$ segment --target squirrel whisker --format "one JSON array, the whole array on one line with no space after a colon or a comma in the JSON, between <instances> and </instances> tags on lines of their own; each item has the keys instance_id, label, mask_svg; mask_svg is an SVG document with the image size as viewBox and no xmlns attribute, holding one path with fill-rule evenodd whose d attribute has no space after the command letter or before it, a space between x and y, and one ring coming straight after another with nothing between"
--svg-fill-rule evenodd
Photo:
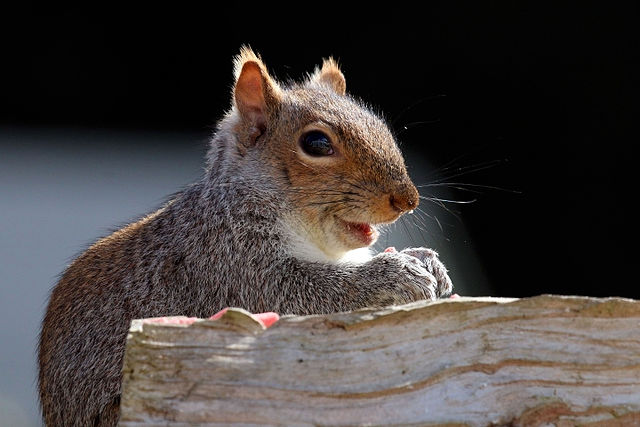
<instances>
[{"instance_id":1,"label":"squirrel whisker","mask_svg":"<svg viewBox=\"0 0 640 427\"><path fill-rule=\"evenodd\" d=\"M477 199L465 200L453 200L440 198L432 196L418 196L423 200L435 201L447 203L468 204L473 203L477 201Z\"/></svg>"},{"instance_id":2,"label":"squirrel whisker","mask_svg":"<svg viewBox=\"0 0 640 427\"><path fill-rule=\"evenodd\" d=\"M444 176L440 178L430 182L430 184L435 184L443 182L461 176L466 175L488 169L496 166L499 164L503 163L503 160L495 159L471 165L465 166L456 166L442 167L434 170L431 174L435 174L445 172L451 170L454 172L449 175Z\"/></svg>"},{"instance_id":3,"label":"squirrel whisker","mask_svg":"<svg viewBox=\"0 0 640 427\"><path fill-rule=\"evenodd\" d=\"M437 225L441 232L441 233L445 233L441 222L438 217L434 214L430 216L427 212L420 208L418 208L416 213L424 215L436 222ZM416 216L420 218L419 214ZM423 224L424 223L424 219L422 219Z\"/></svg>"},{"instance_id":4,"label":"squirrel whisker","mask_svg":"<svg viewBox=\"0 0 640 427\"><path fill-rule=\"evenodd\" d=\"M453 211L453 210L446 206L442 200L434 199L435 198L423 197L421 195L421 199L425 200L434 204L440 207L452 215L461 222L462 222L461 218L460 217L460 212Z\"/></svg>"},{"instance_id":5,"label":"squirrel whisker","mask_svg":"<svg viewBox=\"0 0 640 427\"><path fill-rule=\"evenodd\" d=\"M483 194L475 188L501 191L520 194L522 193L521 191L490 185L479 184L459 182L434 182L418 185L415 186L419 188L436 187L445 187L471 192L475 192L481 194ZM467 187L473 187L471 188L465 188Z\"/></svg>"}]
</instances>

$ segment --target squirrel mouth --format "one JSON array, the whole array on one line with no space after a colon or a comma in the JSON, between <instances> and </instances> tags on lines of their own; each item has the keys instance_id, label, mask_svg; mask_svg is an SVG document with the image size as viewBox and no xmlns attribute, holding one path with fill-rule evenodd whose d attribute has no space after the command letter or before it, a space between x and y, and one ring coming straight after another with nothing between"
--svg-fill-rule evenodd
<instances>
[{"instance_id":1,"label":"squirrel mouth","mask_svg":"<svg viewBox=\"0 0 640 427\"><path fill-rule=\"evenodd\" d=\"M369 246L378 239L379 233L373 225L366 223L362 223L350 222L339 219L339 220L343 225L348 234L354 237L365 246Z\"/></svg>"}]
</instances>

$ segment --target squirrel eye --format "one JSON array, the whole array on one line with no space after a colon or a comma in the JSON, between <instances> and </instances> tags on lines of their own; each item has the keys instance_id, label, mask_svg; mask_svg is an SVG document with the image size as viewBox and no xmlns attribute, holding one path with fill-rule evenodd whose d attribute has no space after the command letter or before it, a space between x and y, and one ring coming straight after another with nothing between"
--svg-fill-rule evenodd
<instances>
[{"instance_id":1,"label":"squirrel eye","mask_svg":"<svg viewBox=\"0 0 640 427\"><path fill-rule=\"evenodd\" d=\"M328 156L334 153L329 137L321 131L314 131L316 130L305 133L301 138L300 144L305 153L312 156Z\"/></svg>"}]
</instances>

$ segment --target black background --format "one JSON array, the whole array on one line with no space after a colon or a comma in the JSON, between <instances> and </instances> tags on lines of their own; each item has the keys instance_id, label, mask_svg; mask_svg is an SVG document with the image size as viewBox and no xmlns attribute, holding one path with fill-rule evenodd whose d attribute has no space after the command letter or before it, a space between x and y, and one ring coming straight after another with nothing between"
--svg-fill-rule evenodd
<instances>
[{"instance_id":1,"label":"black background","mask_svg":"<svg viewBox=\"0 0 640 427\"><path fill-rule=\"evenodd\" d=\"M461 212L497 296L524 296L546 293L640 297L635 271L635 215L631 215L636 196L634 146L638 143L634 127L639 46L636 31L639 15L634 1L616 5L612 2L549 2L468 2L434 1L413 9L399 3L348 7L337 3L251 4L247 3L195 5L179 1L170 6L134 3L23 5L2 16L2 92L0 96L0 126L111 128L208 131L229 104L231 60L242 44L248 44L261 54L273 74L282 80L300 77L330 54L341 62L349 92L383 111L404 145L417 150L439 168L431 175L434 181L456 182L501 188L475 187L480 193L458 192L458 199L476 198L475 203L450 206Z\"/></svg>"}]
</instances>

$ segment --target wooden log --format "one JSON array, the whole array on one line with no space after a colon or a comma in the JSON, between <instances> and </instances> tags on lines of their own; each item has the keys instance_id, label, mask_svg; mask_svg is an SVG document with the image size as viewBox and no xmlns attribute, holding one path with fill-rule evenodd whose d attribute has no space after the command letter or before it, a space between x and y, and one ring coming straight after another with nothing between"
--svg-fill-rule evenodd
<instances>
[{"instance_id":1,"label":"wooden log","mask_svg":"<svg viewBox=\"0 0 640 427\"><path fill-rule=\"evenodd\" d=\"M133 321L125 353L121 424L126 426L149 425L177 426L192 425L448 425L480 426L493 425L537 426L640 426L640 301L618 298L605 299L546 295L525 299L469 298L417 303L380 310L370 310L315 316L286 316L266 330L247 311L231 309L218 321L202 320L189 325L161 324L140 320Z\"/></svg>"}]
</instances>

